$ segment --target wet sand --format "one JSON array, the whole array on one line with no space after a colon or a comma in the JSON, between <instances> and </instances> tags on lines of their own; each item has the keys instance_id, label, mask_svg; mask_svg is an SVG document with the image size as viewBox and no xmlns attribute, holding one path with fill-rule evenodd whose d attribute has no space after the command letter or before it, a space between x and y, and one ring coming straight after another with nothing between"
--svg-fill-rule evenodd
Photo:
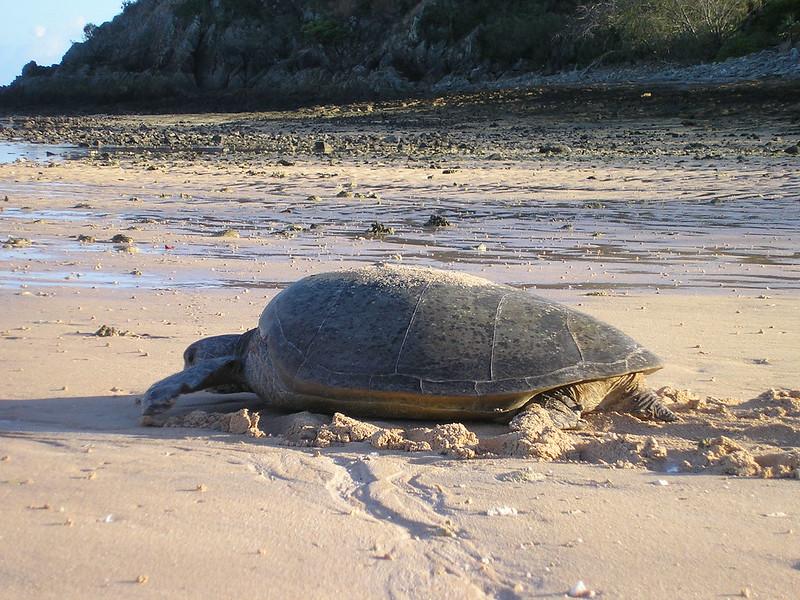
<instances>
[{"instance_id":1,"label":"wet sand","mask_svg":"<svg viewBox=\"0 0 800 600\"><path fill-rule=\"evenodd\" d=\"M798 390L800 227L796 159L781 153L687 157L682 145L657 156L546 154L509 160L456 152L430 160L356 156L338 147L333 157L272 152L215 154L94 152L79 160L0 164L1 239L26 238L30 246L0 248L0 351L7 366L0 387L0 549L0 578L9 597L268 595L439 597L561 597L579 580L605 598L791 597L800 578L796 479L800 446L800 400ZM140 428L135 399L154 381L180 368L183 347L200 336L244 331L254 325L264 305L278 290L304 275L381 261L455 269L522 287L611 322L664 358L666 367L649 378L682 417L675 425L652 425L618 414L590 415L588 431L568 434L573 450L551 462L443 448L409 452L385 449L375 442L322 443L329 418L261 412L262 438L201 428ZM181 400L176 414L232 412L254 404L250 396L197 394ZM502 425L465 424L481 441L507 432ZM303 419L315 422L314 435L301 441L285 434ZM705 133L709 146L724 148L730 128ZM407 430L434 423L381 422L380 428ZM367 234L375 221L395 229L384 237ZM444 215L451 227L425 227L431 214ZM129 335L96 337L102 324ZM340 142L349 132L338 123L328 133ZM110 242L118 233L133 238L132 244ZM400 123L382 133L404 135Z\"/></svg>"}]
</instances>

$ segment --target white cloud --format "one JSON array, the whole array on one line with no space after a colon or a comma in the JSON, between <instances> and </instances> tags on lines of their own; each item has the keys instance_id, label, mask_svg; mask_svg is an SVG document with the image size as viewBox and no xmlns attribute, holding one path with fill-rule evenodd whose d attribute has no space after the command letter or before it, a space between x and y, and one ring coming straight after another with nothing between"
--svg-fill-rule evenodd
<instances>
[{"instance_id":1,"label":"white cloud","mask_svg":"<svg viewBox=\"0 0 800 600\"><path fill-rule=\"evenodd\" d=\"M38 25L36 27L35 25L33 32L36 38L42 38L46 36L47 30L44 26Z\"/></svg>"}]
</instances>

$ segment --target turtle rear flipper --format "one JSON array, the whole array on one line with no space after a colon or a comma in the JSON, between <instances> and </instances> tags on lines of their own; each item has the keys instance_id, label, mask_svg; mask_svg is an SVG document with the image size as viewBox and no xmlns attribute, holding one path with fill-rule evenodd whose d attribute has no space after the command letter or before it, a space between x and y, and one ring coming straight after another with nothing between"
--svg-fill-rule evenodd
<instances>
[{"instance_id":1,"label":"turtle rear flipper","mask_svg":"<svg viewBox=\"0 0 800 600\"><path fill-rule=\"evenodd\" d=\"M631 397L631 413L640 418L665 422L673 422L679 419L662 401L651 389L640 389Z\"/></svg>"},{"instance_id":2,"label":"turtle rear flipper","mask_svg":"<svg viewBox=\"0 0 800 600\"><path fill-rule=\"evenodd\" d=\"M198 391L212 387L236 383L241 369L240 359L230 356L202 361L182 371L169 376L152 385L145 394L142 400L143 424L150 424L153 420L148 418L164 412L173 406L178 396Z\"/></svg>"}]
</instances>

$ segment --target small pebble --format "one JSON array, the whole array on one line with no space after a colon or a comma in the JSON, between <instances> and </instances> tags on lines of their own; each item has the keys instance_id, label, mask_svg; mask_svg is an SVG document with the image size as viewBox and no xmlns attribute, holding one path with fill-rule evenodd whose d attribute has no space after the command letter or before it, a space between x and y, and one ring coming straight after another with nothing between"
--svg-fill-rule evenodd
<instances>
[{"instance_id":1,"label":"small pebble","mask_svg":"<svg viewBox=\"0 0 800 600\"><path fill-rule=\"evenodd\" d=\"M592 598L596 595L595 591L591 590L586 586L582 580L580 580L568 591L567 595L572 598Z\"/></svg>"},{"instance_id":2,"label":"small pebble","mask_svg":"<svg viewBox=\"0 0 800 600\"><path fill-rule=\"evenodd\" d=\"M142 585L147 583L149 579L150 578L146 575L138 575L136 579L136 583Z\"/></svg>"},{"instance_id":3,"label":"small pebble","mask_svg":"<svg viewBox=\"0 0 800 600\"><path fill-rule=\"evenodd\" d=\"M506 506L497 506L499 507L494 507L487 510L486 513L487 516L513 516L518 514L517 509L512 507Z\"/></svg>"},{"instance_id":4,"label":"small pebble","mask_svg":"<svg viewBox=\"0 0 800 600\"><path fill-rule=\"evenodd\" d=\"M206 492L208 488L207 487L206 485L202 484L198 484L195 489L195 491L202 492Z\"/></svg>"}]
</instances>

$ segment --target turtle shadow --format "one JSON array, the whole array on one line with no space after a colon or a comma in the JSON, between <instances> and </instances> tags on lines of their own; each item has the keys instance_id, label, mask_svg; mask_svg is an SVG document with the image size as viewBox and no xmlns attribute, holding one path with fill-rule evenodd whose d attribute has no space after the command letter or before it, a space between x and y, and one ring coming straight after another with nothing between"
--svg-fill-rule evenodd
<instances>
[{"instance_id":1,"label":"turtle shadow","mask_svg":"<svg viewBox=\"0 0 800 600\"><path fill-rule=\"evenodd\" d=\"M140 424L141 410L138 404L139 395L100 395L80 397L56 397L33 399L0 399L0 432L29 432L76 433L91 432L154 438L172 438L185 436L185 429L165 427L146 427ZM236 394L224 395L203 392L184 396L173 414L178 416L196 410L203 410L211 412L234 412L244 408L262 408L257 397L251 394Z\"/></svg>"}]
</instances>

